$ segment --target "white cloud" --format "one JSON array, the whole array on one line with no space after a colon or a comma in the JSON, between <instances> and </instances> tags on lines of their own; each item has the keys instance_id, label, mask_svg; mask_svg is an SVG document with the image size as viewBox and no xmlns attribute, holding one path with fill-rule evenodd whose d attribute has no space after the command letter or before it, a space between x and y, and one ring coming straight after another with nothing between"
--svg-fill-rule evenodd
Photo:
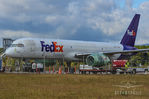
<instances>
[{"instance_id":1,"label":"white cloud","mask_svg":"<svg viewBox=\"0 0 149 99\"><path fill-rule=\"evenodd\" d=\"M136 45L149 44L149 40L145 39L137 39L135 43Z\"/></svg>"},{"instance_id":2,"label":"white cloud","mask_svg":"<svg viewBox=\"0 0 149 99\"><path fill-rule=\"evenodd\" d=\"M126 5L125 3L127 10L131 10L132 9L133 1L134 0L126 0Z\"/></svg>"},{"instance_id":3,"label":"white cloud","mask_svg":"<svg viewBox=\"0 0 149 99\"><path fill-rule=\"evenodd\" d=\"M14 38L15 39L20 38L24 38L28 37L31 38L29 37L36 38L56 38L54 39L64 38L65 36L66 35L62 35L67 31L63 29L65 28L62 27L60 27L56 29L56 34L50 33L43 34L39 33L33 33L28 31L20 30L0 30L1 36L0 34L0 38Z\"/></svg>"},{"instance_id":4,"label":"white cloud","mask_svg":"<svg viewBox=\"0 0 149 99\"><path fill-rule=\"evenodd\" d=\"M141 15L140 21L138 34L137 37L136 44L142 44L149 43L149 38L148 40L149 36L149 28L148 30L149 26L149 22L148 21L149 15L148 10L149 12L149 1L145 1L147 2L142 3L137 10L137 13L138 11Z\"/></svg>"},{"instance_id":5,"label":"white cloud","mask_svg":"<svg viewBox=\"0 0 149 99\"><path fill-rule=\"evenodd\" d=\"M47 16L45 19L46 22L48 23L52 23L56 21L58 19L57 16Z\"/></svg>"},{"instance_id":6,"label":"white cloud","mask_svg":"<svg viewBox=\"0 0 149 99\"><path fill-rule=\"evenodd\" d=\"M1 37L4 38L15 38L28 37L33 37L33 34L29 32L25 31L19 31L5 30L0 30L1 34Z\"/></svg>"},{"instance_id":7,"label":"white cloud","mask_svg":"<svg viewBox=\"0 0 149 99\"><path fill-rule=\"evenodd\" d=\"M41 0L14 0L16 1L12 0L0 0L0 18L6 18L10 19L14 21L21 22L21 23L23 22L34 21L32 20L36 21L35 20L37 21L37 19L42 20L40 19L41 17L39 16L44 16L51 12L51 13L55 11L54 9L57 9L54 6L49 3L49 4L46 3Z\"/></svg>"}]
</instances>

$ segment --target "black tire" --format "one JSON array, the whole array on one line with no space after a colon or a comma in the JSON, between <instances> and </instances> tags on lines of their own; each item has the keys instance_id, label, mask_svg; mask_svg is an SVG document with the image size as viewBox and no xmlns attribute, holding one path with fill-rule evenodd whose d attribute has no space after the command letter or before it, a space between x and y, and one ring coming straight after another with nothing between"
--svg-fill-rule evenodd
<instances>
[{"instance_id":1,"label":"black tire","mask_svg":"<svg viewBox=\"0 0 149 99\"><path fill-rule=\"evenodd\" d=\"M94 70L93 74L97 74L96 70L95 72Z\"/></svg>"},{"instance_id":2,"label":"black tire","mask_svg":"<svg viewBox=\"0 0 149 99\"><path fill-rule=\"evenodd\" d=\"M133 69L132 74L136 74L136 69Z\"/></svg>"},{"instance_id":3,"label":"black tire","mask_svg":"<svg viewBox=\"0 0 149 99\"><path fill-rule=\"evenodd\" d=\"M148 73L148 71L149 70L145 69L144 73Z\"/></svg>"},{"instance_id":4,"label":"black tire","mask_svg":"<svg viewBox=\"0 0 149 99\"><path fill-rule=\"evenodd\" d=\"M124 72L120 72L120 74L124 74Z\"/></svg>"},{"instance_id":5,"label":"black tire","mask_svg":"<svg viewBox=\"0 0 149 99\"><path fill-rule=\"evenodd\" d=\"M82 74L86 74L86 71L82 71Z\"/></svg>"},{"instance_id":6,"label":"black tire","mask_svg":"<svg viewBox=\"0 0 149 99\"><path fill-rule=\"evenodd\" d=\"M114 70L110 73L115 74L116 74L116 71Z\"/></svg>"}]
</instances>

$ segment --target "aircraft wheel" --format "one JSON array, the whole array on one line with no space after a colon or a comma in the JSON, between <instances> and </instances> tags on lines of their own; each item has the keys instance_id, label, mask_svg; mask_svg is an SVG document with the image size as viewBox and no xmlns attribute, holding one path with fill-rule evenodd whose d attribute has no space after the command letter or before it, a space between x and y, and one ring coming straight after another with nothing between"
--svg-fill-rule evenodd
<instances>
[{"instance_id":1,"label":"aircraft wheel","mask_svg":"<svg viewBox=\"0 0 149 99\"><path fill-rule=\"evenodd\" d=\"M136 70L134 69L132 72L132 74L136 74Z\"/></svg>"}]
</instances>

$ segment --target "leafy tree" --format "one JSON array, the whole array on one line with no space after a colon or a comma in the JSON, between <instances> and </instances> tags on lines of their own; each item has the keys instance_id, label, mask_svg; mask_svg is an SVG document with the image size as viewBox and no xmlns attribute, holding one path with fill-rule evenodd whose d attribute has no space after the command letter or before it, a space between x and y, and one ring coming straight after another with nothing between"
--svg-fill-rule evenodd
<instances>
[{"instance_id":1,"label":"leafy tree","mask_svg":"<svg viewBox=\"0 0 149 99\"><path fill-rule=\"evenodd\" d=\"M131 57L129 61L130 62L132 66L137 66L141 63L143 65L149 65L149 61L148 63L149 59L149 53L137 53L137 54ZM136 48L141 49L148 49L149 47L149 46L135 46Z\"/></svg>"}]
</instances>

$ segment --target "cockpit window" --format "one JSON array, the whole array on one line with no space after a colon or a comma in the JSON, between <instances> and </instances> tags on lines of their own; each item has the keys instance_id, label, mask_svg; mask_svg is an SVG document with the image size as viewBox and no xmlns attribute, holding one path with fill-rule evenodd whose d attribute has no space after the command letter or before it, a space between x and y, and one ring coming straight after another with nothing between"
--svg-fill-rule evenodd
<instances>
[{"instance_id":1,"label":"cockpit window","mask_svg":"<svg viewBox=\"0 0 149 99\"><path fill-rule=\"evenodd\" d=\"M24 47L24 45L22 44L17 44L18 47Z\"/></svg>"},{"instance_id":2,"label":"cockpit window","mask_svg":"<svg viewBox=\"0 0 149 99\"><path fill-rule=\"evenodd\" d=\"M24 47L24 44L12 44L11 47Z\"/></svg>"}]
</instances>

